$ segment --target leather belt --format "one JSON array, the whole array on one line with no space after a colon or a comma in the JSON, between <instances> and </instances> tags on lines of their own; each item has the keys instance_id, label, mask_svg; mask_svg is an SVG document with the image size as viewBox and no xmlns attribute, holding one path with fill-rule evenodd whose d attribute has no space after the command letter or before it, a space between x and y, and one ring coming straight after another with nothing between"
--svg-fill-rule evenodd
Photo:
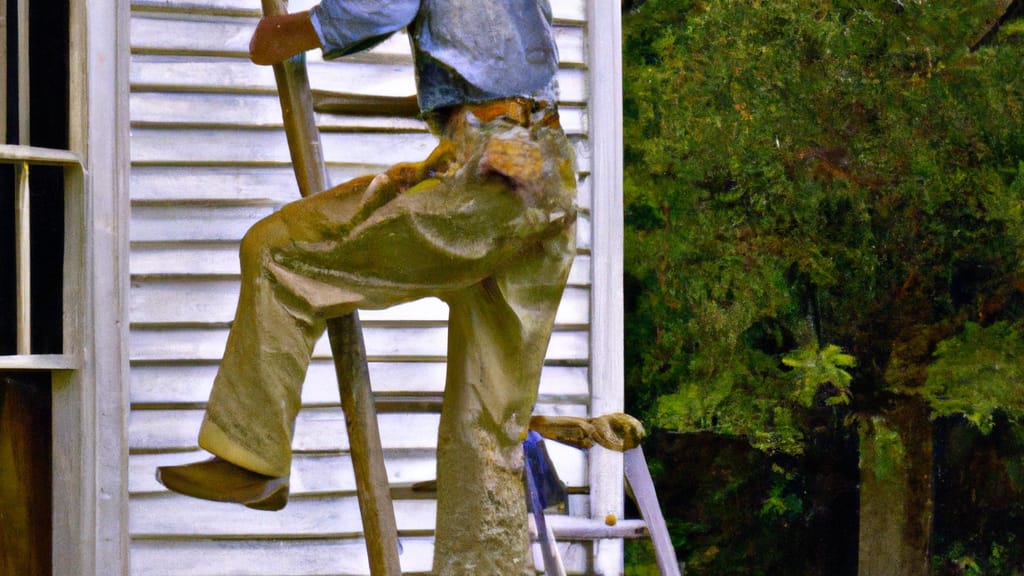
<instances>
[{"instance_id":1,"label":"leather belt","mask_svg":"<svg viewBox=\"0 0 1024 576\"><path fill-rule=\"evenodd\" d=\"M559 127L559 121L557 110L552 104L523 97L513 97L478 103L468 103L452 107L444 110L441 125L451 129L450 122L458 122L458 118L464 118L467 111L483 123L503 118L513 123L526 127L539 123L551 127Z\"/></svg>"},{"instance_id":2,"label":"leather belt","mask_svg":"<svg viewBox=\"0 0 1024 576\"><path fill-rule=\"evenodd\" d=\"M469 112L482 122L488 122L503 117L515 123L525 126L529 125L533 112L541 107L530 99L517 97L478 103L470 103L461 105L455 109L455 113Z\"/></svg>"}]
</instances>

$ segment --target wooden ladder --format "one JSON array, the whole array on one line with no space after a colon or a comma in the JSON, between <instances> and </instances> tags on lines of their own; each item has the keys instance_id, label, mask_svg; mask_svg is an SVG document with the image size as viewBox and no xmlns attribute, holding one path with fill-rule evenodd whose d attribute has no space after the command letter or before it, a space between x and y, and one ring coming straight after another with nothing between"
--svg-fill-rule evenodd
<instances>
[{"instance_id":1,"label":"wooden ladder","mask_svg":"<svg viewBox=\"0 0 1024 576\"><path fill-rule=\"evenodd\" d=\"M357 312L346 316L327 320L327 329L338 381L341 402L348 434L363 528L372 576L400 576L397 528L377 422L376 409L370 384L362 332ZM328 189L328 184L319 132L315 123L313 100L306 71L304 53L273 66L289 149L300 193L305 197ZM266 17L287 13L287 0L262 0L263 13Z\"/></svg>"}]
</instances>

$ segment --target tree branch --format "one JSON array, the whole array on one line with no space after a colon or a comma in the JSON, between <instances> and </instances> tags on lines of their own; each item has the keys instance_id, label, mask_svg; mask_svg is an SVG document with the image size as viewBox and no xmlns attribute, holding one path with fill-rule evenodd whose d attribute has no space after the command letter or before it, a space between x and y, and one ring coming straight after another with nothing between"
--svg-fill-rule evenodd
<instances>
[{"instance_id":1,"label":"tree branch","mask_svg":"<svg viewBox=\"0 0 1024 576\"><path fill-rule=\"evenodd\" d=\"M990 43L996 36L1001 27L1007 22L1021 16L1024 12L1024 3L1020 0L1002 0L1003 7L1001 16L993 21L987 29L970 45L970 51L973 52L977 50L982 46Z\"/></svg>"}]
</instances>

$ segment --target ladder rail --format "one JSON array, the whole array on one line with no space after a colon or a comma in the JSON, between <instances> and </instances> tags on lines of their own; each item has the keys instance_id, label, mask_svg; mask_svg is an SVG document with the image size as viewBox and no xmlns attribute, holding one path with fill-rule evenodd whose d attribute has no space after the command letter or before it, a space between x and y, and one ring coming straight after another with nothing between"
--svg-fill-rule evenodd
<instances>
[{"instance_id":1,"label":"ladder rail","mask_svg":"<svg viewBox=\"0 0 1024 576\"><path fill-rule=\"evenodd\" d=\"M327 327L349 439L364 533L372 576L399 576L401 572L399 557L397 529L368 371L364 342L358 315L354 312L348 315L327 320ZM301 195L305 197L327 189L328 183L319 131L315 123L312 94L307 77L304 54L300 54L273 66L292 163ZM287 14L287 0L261 0L264 16Z\"/></svg>"}]
</instances>

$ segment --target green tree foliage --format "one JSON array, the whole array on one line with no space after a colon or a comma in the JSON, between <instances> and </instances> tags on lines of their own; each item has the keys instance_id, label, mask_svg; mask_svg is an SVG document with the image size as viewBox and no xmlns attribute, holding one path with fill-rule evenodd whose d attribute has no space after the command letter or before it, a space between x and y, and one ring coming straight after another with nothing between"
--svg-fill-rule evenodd
<instances>
[{"instance_id":1,"label":"green tree foliage","mask_svg":"<svg viewBox=\"0 0 1024 576\"><path fill-rule=\"evenodd\" d=\"M920 0L631 0L624 16L624 92L627 318L627 395L635 411L655 427L743 438L791 471L822 450L821 437L846 438L911 397L925 400L934 417L965 417L984 433L1018 426L1024 395L1021 364L1024 343L1024 26L1020 17L1006 19L1009 0L924 1ZM749 509L768 530L740 541L689 535L688 572L746 574L805 573L801 565L779 572L778 558L758 563L787 544L778 537L783 522L812 528L824 501L793 498L816 474L805 469L793 479L762 489L757 505ZM985 559L1004 547L1021 506L1015 505L981 537L958 533L938 542L954 565L969 554ZM902 438L894 434L870 464L873 471L922 476L901 460ZM998 494L1018 498L1019 457L978 467L1007 480ZM997 560L979 560L978 566L1011 565L1003 548ZM763 476L737 473L719 489ZM971 489L966 476L945 493ZM700 523L712 527L711 502Z\"/></svg>"},{"instance_id":2,"label":"green tree foliage","mask_svg":"<svg viewBox=\"0 0 1024 576\"><path fill-rule=\"evenodd\" d=\"M923 395L939 414L962 412L983 423L1024 393L1019 371L974 373L953 364L1019 354L1020 331L1010 327L1024 319L1024 94L1024 31L1015 20L971 51L1007 8L1005 0L924 1L646 0L624 16L626 226L628 387L637 410L657 427L743 436L760 448L798 454L806 438L808 413L832 409L871 415L896 396Z\"/></svg>"},{"instance_id":3,"label":"green tree foliage","mask_svg":"<svg viewBox=\"0 0 1024 576\"><path fill-rule=\"evenodd\" d=\"M996 412L1002 412L1015 419L1024 413L1024 338L1021 333L1003 321L984 328L970 321L959 335L939 343L935 355L937 359L929 368L926 384L922 392L939 415L962 414L983 432L989 433L994 425Z\"/></svg>"}]
</instances>

